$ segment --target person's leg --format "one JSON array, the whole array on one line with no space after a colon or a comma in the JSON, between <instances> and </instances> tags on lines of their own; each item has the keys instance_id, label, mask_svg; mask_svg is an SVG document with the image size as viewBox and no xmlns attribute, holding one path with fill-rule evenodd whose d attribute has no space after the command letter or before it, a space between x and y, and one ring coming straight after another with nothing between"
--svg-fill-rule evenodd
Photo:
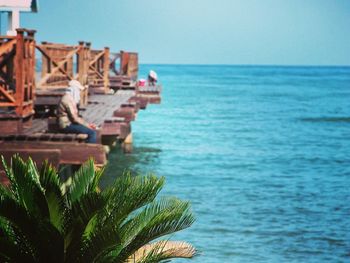
<instances>
[{"instance_id":1,"label":"person's leg","mask_svg":"<svg viewBox=\"0 0 350 263\"><path fill-rule=\"evenodd\" d=\"M96 143L96 131L93 130L89 128L79 124L72 124L63 129L63 132L68 133L76 133L87 134L88 136L87 141L85 142L90 143Z\"/></svg>"}]
</instances>

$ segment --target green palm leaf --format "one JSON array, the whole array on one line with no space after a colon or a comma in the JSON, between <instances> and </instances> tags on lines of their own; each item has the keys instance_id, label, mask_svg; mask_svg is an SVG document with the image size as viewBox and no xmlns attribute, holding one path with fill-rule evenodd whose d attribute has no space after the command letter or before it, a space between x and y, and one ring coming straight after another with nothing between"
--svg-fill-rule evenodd
<instances>
[{"instance_id":1,"label":"green palm leaf","mask_svg":"<svg viewBox=\"0 0 350 263\"><path fill-rule=\"evenodd\" d=\"M10 181L9 188L0 186L0 262L124 262L134 255L134 259L140 262L160 262L175 257L189 257L195 254L194 248L186 243L174 243L170 241L150 242L162 236L176 232L190 226L194 220L189 203L175 198L155 200L157 195L164 185L164 178L158 178L154 175L140 176L132 176L129 172L117 179L112 186L100 192L97 186L104 169L95 170L94 163L90 160L82 166L72 179L72 183L66 192L62 192L62 188L57 171L46 162L42 166L40 174L31 158L26 162L17 156L13 156L10 168L3 161L6 174Z\"/></svg>"},{"instance_id":2,"label":"green palm leaf","mask_svg":"<svg viewBox=\"0 0 350 263\"><path fill-rule=\"evenodd\" d=\"M11 166L10 170L6 165L6 170L7 176L10 180L11 184L11 188L13 195L20 203L24 207L31 213L45 218L49 218L49 211L45 197L43 189L40 184L39 177L36 167L30 157L26 163L16 154L12 159Z\"/></svg>"},{"instance_id":3,"label":"green palm leaf","mask_svg":"<svg viewBox=\"0 0 350 263\"><path fill-rule=\"evenodd\" d=\"M195 219L190 210L190 204L175 198L165 198L154 202L126 222L121 229L121 235L124 247L121 253L121 259L125 259L126 256L132 254L140 247L145 245L151 241L165 235L179 231L192 225Z\"/></svg>"},{"instance_id":4,"label":"green palm leaf","mask_svg":"<svg viewBox=\"0 0 350 263\"><path fill-rule=\"evenodd\" d=\"M158 178L154 175L142 176L133 176L129 173L127 173L117 179L114 184L112 188L108 189L102 194L106 196L108 201L106 205L106 217L100 218L100 222L104 224L108 221L114 222L114 224L119 225L134 211L143 206L148 204L154 200L159 192L162 188L164 184L164 178Z\"/></svg>"},{"instance_id":5,"label":"green palm leaf","mask_svg":"<svg viewBox=\"0 0 350 263\"><path fill-rule=\"evenodd\" d=\"M105 203L104 197L95 192L91 192L93 193L85 194L79 198L80 199L72 203L69 212L70 214L66 223L66 233L65 242L66 252L69 258L74 257L71 255L75 255L77 249L79 249L82 245L84 238L87 238L94 233L96 227L94 223L97 219L97 213L104 207Z\"/></svg>"},{"instance_id":6,"label":"green palm leaf","mask_svg":"<svg viewBox=\"0 0 350 263\"><path fill-rule=\"evenodd\" d=\"M14 198L17 200L19 199L18 192L18 187L17 183L13 174L13 170L12 172L11 167L8 166L3 156L1 156L2 165L3 165L5 172L6 175L10 182L10 186L9 189ZM13 157L14 159L16 155L14 155ZM11 161L12 163L12 158Z\"/></svg>"},{"instance_id":7,"label":"green palm leaf","mask_svg":"<svg viewBox=\"0 0 350 263\"><path fill-rule=\"evenodd\" d=\"M103 256L107 254L114 249L119 248L121 241L119 235L119 229L111 227L106 227L99 230L90 235L88 239L84 240L84 245L83 243L81 262L94 261L100 260Z\"/></svg>"},{"instance_id":8,"label":"green palm leaf","mask_svg":"<svg viewBox=\"0 0 350 263\"><path fill-rule=\"evenodd\" d=\"M101 176L101 173L99 173L95 174L95 170L94 163L92 159L91 159L84 164L83 164L79 170L73 175L72 179L72 183L68 190L68 199L70 202L74 202L80 198L83 195L92 191L96 191L97 184L100 176Z\"/></svg>"},{"instance_id":9,"label":"green palm leaf","mask_svg":"<svg viewBox=\"0 0 350 263\"><path fill-rule=\"evenodd\" d=\"M42 186L45 190L44 192L45 196L48 206L50 218L51 223L61 232L65 231L64 230L64 216L65 218L67 208L65 202L65 198L61 190L59 179L57 172L53 167L49 165L47 161L45 161L42 166L40 172L40 182Z\"/></svg>"}]
</instances>

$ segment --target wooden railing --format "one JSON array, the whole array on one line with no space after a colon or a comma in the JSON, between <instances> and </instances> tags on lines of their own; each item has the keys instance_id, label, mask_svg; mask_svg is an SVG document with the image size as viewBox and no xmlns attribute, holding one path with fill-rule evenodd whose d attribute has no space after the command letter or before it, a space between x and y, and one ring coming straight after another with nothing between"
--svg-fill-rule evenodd
<instances>
[{"instance_id":1,"label":"wooden railing","mask_svg":"<svg viewBox=\"0 0 350 263\"><path fill-rule=\"evenodd\" d=\"M110 51L108 47L106 47L102 50L90 50L90 57L89 64L88 79L89 87L97 93L108 93L110 88L109 81L110 57Z\"/></svg>"},{"instance_id":2,"label":"wooden railing","mask_svg":"<svg viewBox=\"0 0 350 263\"><path fill-rule=\"evenodd\" d=\"M35 47L34 30L17 29L17 35L13 37L9 36L4 36L0 37L0 117L3 119L24 119L30 117L33 113L33 102L35 94Z\"/></svg>"},{"instance_id":3,"label":"wooden railing","mask_svg":"<svg viewBox=\"0 0 350 263\"><path fill-rule=\"evenodd\" d=\"M137 78L138 66L138 57L137 53L121 51L120 53L111 53L107 46L102 50L91 50L91 44L82 41L77 45L71 45L43 42L37 45L34 38L35 30L17 29L17 36L4 36L0 37L0 117L5 118L26 118L30 116L34 113L34 96L37 95L37 105L48 105L55 106L62 89L68 86L68 82L73 79L79 80L82 85L87 86L91 89L82 93L81 105L87 105L87 100L88 92L93 93L109 93L110 89L117 90L124 87L128 88L131 82ZM35 82L35 50L38 50L37 54L41 62L41 73Z\"/></svg>"},{"instance_id":4,"label":"wooden railing","mask_svg":"<svg viewBox=\"0 0 350 263\"><path fill-rule=\"evenodd\" d=\"M90 56L89 45L84 46L84 42L80 41L78 46L71 46L62 44L58 44L43 42L35 47L42 53L42 63L41 78L38 83L38 87L43 89L65 85L66 86L70 80L75 79L79 80L82 85L87 85L88 67Z\"/></svg>"},{"instance_id":5,"label":"wooden railing","mask_svg":"<svg viewBox=\"0 0 350 263\"><path fill-rule=\"evenodd\" d=\"M138 53L129 52L111 53L107 46L102 50L91 49L91 43L85 43L81 41L78 46L70 46L62 44L57 44L44 42L40 45L36 46L42 55L42 63L41 78L37 85L40 90L56 89L62 87L66 87L71 79L78 79L82 85L88 85L90 93L109 93L111 88L116 90L126 85L137 78L138 68ZM120 65L118 69L116 67L118 60ZM87 101L86 97L83 101Z\"/></svg>"},{"instance_id":6,"label":"wooden railing","mask_svg":"<svg viewBox=\"0 0 350 263\"><path fill-rule=\"evenodd\" d=\"M78 80L83 86L88 85L88 68L90 57L90 49L89 45L84 45L83 40L76 46L72 46L61 44L44 42L36 47L40 52L42 56L41 62L42 60L41 77L37 85L40 92L40 96L44 96L55 90L62 88L67 87L70 80L74 79ZM87 102L88 89L81 94L81 104L86 106Z\"/></svg>"}]
</instances>

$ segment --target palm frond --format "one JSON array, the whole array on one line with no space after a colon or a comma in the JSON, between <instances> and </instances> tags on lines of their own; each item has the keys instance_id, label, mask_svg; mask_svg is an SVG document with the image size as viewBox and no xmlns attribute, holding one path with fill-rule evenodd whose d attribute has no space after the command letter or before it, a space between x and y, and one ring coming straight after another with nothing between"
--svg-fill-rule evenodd
<instances>
[{"instance_id":1,"label":"palm frond","mask_svg":"<svg viewBox=\"0 0 350 263\"><path fill-rule=\"evenodd\" d=\"M105 167L99 168L98 170L95 166L95 176L94 176L90 185L89 192L96 191L100 191L98 187L99 187L99 183L102 176L105 170Z\"/></svg>"},{"instance_id":2,"label":"palm frond","mask_svg":"<svg viewBox=\"0 0 350 263\"><path fill-rule=\"evenodd\" d=\"M67 208L65 202L65 198L61 190L60 186L59 177L55 168L50 165L46 160L42 165L40 172L40 182L42 186L45 190L44 192L48 206L50 217L50 221L61 233L64 229L64 220L65 212Z\"/></svg>"},{"instance_id":3,"label":"palm frond","mask_svg":"<svg viewBox=\"0 0 350 263\"><path fill-rule=\"evenodd\" d=\"M162 188L164 184L164 178L158 178L154 175L142 176L131 176L131 174L125 174L116 180L112 188L105 190L103 194L108 200L106 207L106 217L100 219L103 224L111 220L114 224L119 225L134 211L143 206L148 204L153 201L159 192Z\"/></svg>"},{"instance_id":4,"label":"palm frond","mask_svg":"<svg viewBox=\"0 0 350 263\"><path fill-rule=\"evenodd\" d=\"M165 235L173 233L188 227L194 222L194 217L190 209L190 203L182 201L176 198L164 198L154 202L130 219L122 226L121 233L124 248L120 254L121 259L125 260L125 256L134 253L138 248L147 244L151 241Z\"/></svg>"},{"instance_id":5,"label":"palm frond","mask_svg":"<svg viewBox=\"0 0 350 263\"><path fill-rule=\"evenodd\" d=\"M126 221L121 230L124 243L127 244L136 238L139 241L143 240L146 243L157 238L186 228L192 225L195 219L190 209L190 203L176 198L162 198L162 199L155 201L133 217Z\"/></svg>"},{"instance_id":6,"label":"palm frond","mask_svg":"<svg viewBox=\"0 0 350 263\"><path fill-rule=\"evenodd\" d=\"M12 158L10 167L3 161L6 174L10 181L9 188L0 186L0 261L23 262L124 262L132 257L138 262L163 262L171 258L178 257L188 258L195 254L195 249L187 243L165 241L151 242L161 237L189 227L195 221L188 202L182 201L176 198L155 199L164 184L164 178L159 178L151 174L146 176L133 176L128 172L117 179L112 186L100 192L98 186L103 170L96 170L92 159L84 164L72 178L72 183L66 192L61 191L62 186L56 170L45 161L39 173L32 159L25 162L17 155Z\"/></svg>"},{"instance_id":7,"label":"palm frond","mask_svg":"<svg viewBox=\"0 0 350 263\"><path fill-rule=\"evenodd\" d=\"M68 189L68 190L67 194L69 198L67 199L71 202L74 202L80 198L83 195L90 192L95 184L96 184L96 178L94 163L92 159L90 159L80 167L80 169L73 175L72 179L72 183ZM96 188L92 190L96 191Z\"/></svg>"},{"instance_id":8,"label":"palm frond","mask_svg":"<svg viewBox=\"0 0 350 263\"><path fill-rule=\"evenodd\" d=\"M86 262L92 259L92 261L99 259L114 249L118 248L121 244L121 240L119 236L119 229L107 227L99 230L99 231L92 234L89 238L84 241L83 250L82 256L83 262Z\"/></svg>"},{"instance_id":9,"label":"palm frond","mask_svg":"<svg viewBox=\"0 0 350 263\"><path fill-rule=\"evenodd\" d=\"M4 156L1 156L2 165L3 165L5 172L6 175L10 182L10 186L9 188L14 198L17 200L19 199L18 194L18 186L12 171L11 166L8 166L4 158ZM12 164L12 160L11 158L11 162ZM14 158L16 156L15 154Z\"/></svg>"},{"instance_id":10,"label":"palm frond","mask_svg":"<svg viewBox=\"0 0 350 263\"><path fill-rule=\"evenodd\" d=\"M34 215L41 217L49 218L49 211L45 197L43 189L40 184L39 177L36 167L33 161L29 158L27 162L24 162L17 154L12 158L11 165L11 169L5 168L9 179L10 177L11 189L15 197L22 205L27 210Z\"/></svg>"},{"instance_id":11,"label":"palm frond","mask_svg":"<svg viewBox=\"0 0 350 263\"><path fill-rule=\"evenodd\" d=\"M69 212L69 216L66 216L65 229L65 246L68 256L77 253L74 251L81 247L84 237L86 238L90 236L95 230L94 220L97 220L97 213L104 207L105 203L103 196L95 192L91 192L80 197L80 199L72 203Z\"/></svg>"},{"instance_id":12,"label":"palm frond","mask_svg":"<svg viewBox=\"0 0 350 263\"><path fill-rule=\"evenodd\" d=\"M82 237L78 245L78 249L72 249L66 253L66 262L107 262L107 260L100 261L102 257L104 259L107 254L117 248L120 244L120 239L119 234L117 228L110 228L106 227L97 231L92 231L88 237Z\"/></svg>"},{"instance_id":13,"label":"palm frond","mask_svg":"<svg viewBox=\"0 0 350 263\"><path fill-rule=\"evenodd\" d=\"M127 261L129 263L136 262L141 263L145 263L158 262L166 260L173 258L191 258L196 255L196 251L194 247L190 244L186 242L178 241L159 241L157 242L151 243L143 246L136 251Z\"/></svg>"},{"instance_id":14,"label":"palm frond","mask_svg":"<svg viewBox=\"0 0 350 263\"><path fill-rule=\"evenodd\" d=\"M0 183L0 195L12 196L10 197L14 198L13 194L12 193L9 188L10 187L5 186Z\"/></svg>"}]
</instances>

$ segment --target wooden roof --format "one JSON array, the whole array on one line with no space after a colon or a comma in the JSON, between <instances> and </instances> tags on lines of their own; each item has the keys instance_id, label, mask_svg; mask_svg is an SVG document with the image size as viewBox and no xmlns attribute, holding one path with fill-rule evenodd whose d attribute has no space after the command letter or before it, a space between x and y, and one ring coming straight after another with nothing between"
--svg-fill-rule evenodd
<instances>
[{"instance_id":1,"label":"wooden roof","mask_svg":"<svg viewBox=\"0 0 350 263\"><path fill-rule=\"evenodd\" d=\"M0 0L0 11L8 11L17 10L27 12L38 12L39 2L39 0Z\"/></svg>"}]
</instances>

